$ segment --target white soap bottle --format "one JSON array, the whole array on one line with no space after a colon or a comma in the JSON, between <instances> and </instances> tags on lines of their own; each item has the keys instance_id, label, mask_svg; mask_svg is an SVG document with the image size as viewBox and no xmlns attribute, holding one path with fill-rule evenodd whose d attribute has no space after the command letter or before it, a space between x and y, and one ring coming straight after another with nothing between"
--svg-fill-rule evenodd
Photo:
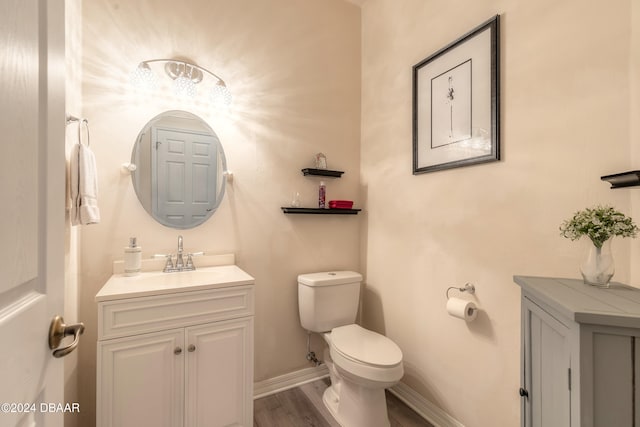
<instances>
[{"instance_id":1,"label":"white soap bottle","mask_svg":"<svg viewBox=\"0 0 640 427\"><path fill-rule=\"evenodd\" d=\"M141 270L142 258L141 247L137 245L137 241L136 237L131 237L129 240L129 246L124 248L124 276L134 276L139 274Z\"/></svg>"}]
</instances>

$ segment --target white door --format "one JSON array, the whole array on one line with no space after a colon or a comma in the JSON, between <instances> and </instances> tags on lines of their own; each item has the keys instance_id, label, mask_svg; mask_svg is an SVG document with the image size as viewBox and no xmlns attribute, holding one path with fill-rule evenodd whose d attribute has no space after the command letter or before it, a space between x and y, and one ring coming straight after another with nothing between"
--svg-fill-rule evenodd
<instances>
[{"instance_id":1,"label":"white door","mask_svg":"<svg viewBox=\"0 0 640 427\"><path fill-rule=\"evenodd\" d=\"M64 0L1 0L0 5L0 128L2 152L0 160L3 206L0 212L0 263L0 405L0 426L62 426L64 413L46 410L40 404L63 404L63 360L54 358L48 346L48 335L51 318L63 312L64 258L64 197L65 193L64 146L65 113L64 108Z\"/></svg>"},{"instance_id":2,"label":"white door","mask_svg":"<svg viewBox=\"0 0 640 427\"><path fill-rule=\"evenodd\" d=\"M186 345L187 349L185 395L185 426L194 427L253 426L253 385L252 380L253 358L253 317L212 323L200 326L186 328Z\"/></svg>"},{"instance_id":3,"label":"white door","mask_svg":"<svg viewBox=\"0 0 640 427\"><path fill-rule=\"evenodd\" d=\"M216 139L208 134L204 134L193 131L179 131L170 129L154 128L153 133L155 144L155 150L152 161L152 169L154 212L157 218L161 218L163 224L173 226L182 227L204 220L216 204L217 150Z\"/></svg>"}]
</instances>

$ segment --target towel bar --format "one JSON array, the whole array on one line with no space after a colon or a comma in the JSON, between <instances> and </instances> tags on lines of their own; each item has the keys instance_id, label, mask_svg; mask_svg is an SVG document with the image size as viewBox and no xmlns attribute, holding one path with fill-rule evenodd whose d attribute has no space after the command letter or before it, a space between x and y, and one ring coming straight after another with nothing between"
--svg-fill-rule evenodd
<instances>
[{"instance_id":1,"label":"towel bar","mask_svg":"<svg viewBox=\"0 0 640 427\"><path fill-rule=\"evenodd\" d=\"M82 145L82 136L81 132L82 128L82 124L85 124L87 137L87 147L91 146L90 145L90 141L88 123L88 119L84 118L79 118L72 115L66 115L66 125L76 122L78 123L78 143Z\"/></svg>"}]
</instances>

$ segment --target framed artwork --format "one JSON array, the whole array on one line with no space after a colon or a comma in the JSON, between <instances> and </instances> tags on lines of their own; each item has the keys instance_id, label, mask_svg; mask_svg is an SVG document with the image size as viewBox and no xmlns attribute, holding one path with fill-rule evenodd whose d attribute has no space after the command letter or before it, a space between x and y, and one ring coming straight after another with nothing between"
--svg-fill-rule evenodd
<instances>
[{"instance_id":1,"label":"framed artwork","mask_svg":"<svg viewBox=\"0 0 640 427\"><path fill-rule=\"evenodd\" d=\"M498 15L431 55L413 67L413 174L417 174L500 160L499 129L499 17Z\"/></svg>"}]
</instances>

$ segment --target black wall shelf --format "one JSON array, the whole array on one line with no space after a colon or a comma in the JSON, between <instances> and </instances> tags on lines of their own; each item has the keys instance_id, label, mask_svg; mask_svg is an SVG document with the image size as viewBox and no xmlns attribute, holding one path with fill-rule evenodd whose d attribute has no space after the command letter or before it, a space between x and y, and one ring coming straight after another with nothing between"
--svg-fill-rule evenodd
<instances>
[{"instance_id":1,"label":"black wall shelf","mask_svg":"<svg viewBox=\"0 0 640 427\"><path fill-rule=\"evenodd\" d=\"M640 170L630 171L621 173L603 176L602 175L601 180L609 182L611 185L611 189L629 187L636 186L640 186Z\"/></svg>"},{"instance_id":2,"label":"black wall shelf","mask_svg":"<svg viewBox=\"0 0 640 427\"><path fill-rule=\"evenodd\" d=\"M327 177L340 178L344 171L340 171L324 169L305 168L301 170L304 176L312 175L313 176L323 176Z\"/></svg>"},{"instance_id":3,"label":"black wall shelf","mask_svg":"<svg viewBox=\"0 0 640 427\"><path fill-rule=\"evenodd\" d=\"M281 207L282 211L286 214L309 214L332 215L357 215L362 209L334 209L312 208L303 208L285 207Z\"/></svg>"},{"instance_id":4,"label":"black wall shelf","mask_svg":"<svg viewBox=\"0 0 640 427\"><path fill-rule=\"evenodd\" d=\"M357 215L362 209L336 209L314 208L281 207L284 214L303 214L326 215ZM304 176L316 176L336 178L340 178L344 172L335 170L311 168L300 169Z\"/></svg>"}]
</instances>

